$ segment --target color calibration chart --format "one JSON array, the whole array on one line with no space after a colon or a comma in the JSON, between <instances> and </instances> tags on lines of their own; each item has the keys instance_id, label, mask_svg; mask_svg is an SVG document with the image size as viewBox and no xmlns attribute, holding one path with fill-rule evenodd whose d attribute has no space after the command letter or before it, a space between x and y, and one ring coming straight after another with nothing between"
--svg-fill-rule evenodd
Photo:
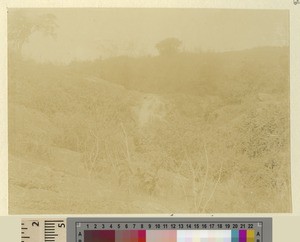
<instances>
[{"instance_id":1,"label":"color calibration chart","mask_svg":"<svg viewBox=\"0 0 300 242\"><path fill-rule=\"evenodd\" d=\"M99 219L93 218L69 218L67 221L67 242L272 242L272 218L208 218L162 218L158 219L152 218L145 219L139 218L134 219L116 218Z\"/></svg>"}]
</instances>

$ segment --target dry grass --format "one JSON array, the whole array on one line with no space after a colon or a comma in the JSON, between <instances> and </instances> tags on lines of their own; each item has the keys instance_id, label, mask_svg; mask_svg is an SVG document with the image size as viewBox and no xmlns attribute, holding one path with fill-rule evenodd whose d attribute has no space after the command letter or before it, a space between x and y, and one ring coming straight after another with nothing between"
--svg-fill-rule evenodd
<instances>
[{"instance_id":1,"label":"dry grass","mask_svg":"<svg viewBox=\"0 0 300 242\"><path fill-rule=\"evenodd\" d=\"M137 60L126 57L102 61L77 63L76 69L71 65L66 67L28 62L19 59L10 71L9 90L9 213L155 213L282 212L291 211L288 72L282 67L278 69L278 58L286 55L286 49L276 49L272 52L253 50L259 63L264 63L264 68L250 60L240 67L239 59L252 59L251 51L227 54L198 54L188 53L175 55L168 61L168 57L141 57ZM213 72L200 75L192 70L205 69L205 58L212 67L215 59L222 64L224 73L216 67ZM119 68L121 60L126 62L132 76L125 81ZM281 72L279 76L265 76L269 72ZM178 68L174 76L174 64ZM89 66L89 74L84 70ZM238 67L233 68L235 61Z\"/></svg>"}]
</instances>

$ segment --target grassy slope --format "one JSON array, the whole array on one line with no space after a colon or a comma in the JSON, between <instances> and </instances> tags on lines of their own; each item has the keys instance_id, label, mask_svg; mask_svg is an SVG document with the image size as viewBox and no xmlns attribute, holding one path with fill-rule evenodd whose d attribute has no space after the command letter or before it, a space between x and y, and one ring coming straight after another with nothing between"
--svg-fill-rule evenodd
<instances>
[{"instance_id":1,"label":"grassy slope","mask_svg":"<svg viewBox=\"0 0 300 242\"><path fill-rule=\"evenodd\" d=\"M166 71L153 72L153 68L162 61L156 57L152 60L141 60L135 73L126 81L122 80L118 60L112 60L109 67L104 63L98 67L114 68L114 76L104 75L108 80L100 79L101 72L97 71L97 66L87 63L91 69L88 73L69 67L38 66L33 63L23 63L16 75L10 78L9 107L9 141L10 213L65 213L180 212L290 212L289 129L288 99L285 92L280 90L280 86L288 89L284 79L284 67L279 64L286 52L280 48L229 53L217 57L209 56L212 61L202 67L204 71L211 67L216 72L204 73L212 85L206 95L196 91L190 96L190 88L199 89L191 76L184 90L169 88L172 79L175 87L181 83L180 78L176 78ZM143 126L139 125L138 111L148 103L149 121ZM98 154L92 169L89 162L97 150ZM163 80L167 80L152 86L148 84L156 78ZM128 68L136 62L125 58ZM253 80L258 89L248 89ZM143 72L147 74L147 80L140 77ZM188 68L184 62L178 67ZM225 83L232 79L231 86ZM253 200L254 195L260 202ZM211 85L202 81L205 86Z\"/></svg>"}]
</instances>

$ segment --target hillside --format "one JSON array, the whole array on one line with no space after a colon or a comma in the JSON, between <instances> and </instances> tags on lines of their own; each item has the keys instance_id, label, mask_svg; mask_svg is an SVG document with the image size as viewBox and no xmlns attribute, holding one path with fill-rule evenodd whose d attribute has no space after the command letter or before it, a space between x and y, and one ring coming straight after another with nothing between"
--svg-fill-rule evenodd
<instances>
[{"instance_id":1,"label":"hillside","mask_svg":"<svg viewBox=\"0 0 300 242\"><path fill-rule=\"evenodd\" d=\"M289 93L288 50L284 48L263 48L238 52L218 53L183 53L170 57L119 57L91 62L79 62L64 66L37 63L23 60L10 65L9 80L9 187L10 213L150 213L171 213L204 212L208 213L231 212L291 212L289 121Z\"/></svg>"}]
</instances>

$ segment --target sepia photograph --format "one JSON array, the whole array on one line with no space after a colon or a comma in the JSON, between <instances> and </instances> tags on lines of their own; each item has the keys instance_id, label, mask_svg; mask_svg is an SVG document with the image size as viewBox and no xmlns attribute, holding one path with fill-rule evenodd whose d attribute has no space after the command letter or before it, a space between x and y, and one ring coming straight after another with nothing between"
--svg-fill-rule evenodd
<instances>
[{"instance_id":1,"label":"sepia photograph","mask_svg":"<svg viewBox=\"0 0 300 242\"><path fill-rule=\"evenodd\" d=\"M290 138L290 27L288 10L169 8L9 8L7 13L8 81L8 214L130 214L185 213L195 214L206 213L292 213Z\"/></svg>"}]
</instances>

